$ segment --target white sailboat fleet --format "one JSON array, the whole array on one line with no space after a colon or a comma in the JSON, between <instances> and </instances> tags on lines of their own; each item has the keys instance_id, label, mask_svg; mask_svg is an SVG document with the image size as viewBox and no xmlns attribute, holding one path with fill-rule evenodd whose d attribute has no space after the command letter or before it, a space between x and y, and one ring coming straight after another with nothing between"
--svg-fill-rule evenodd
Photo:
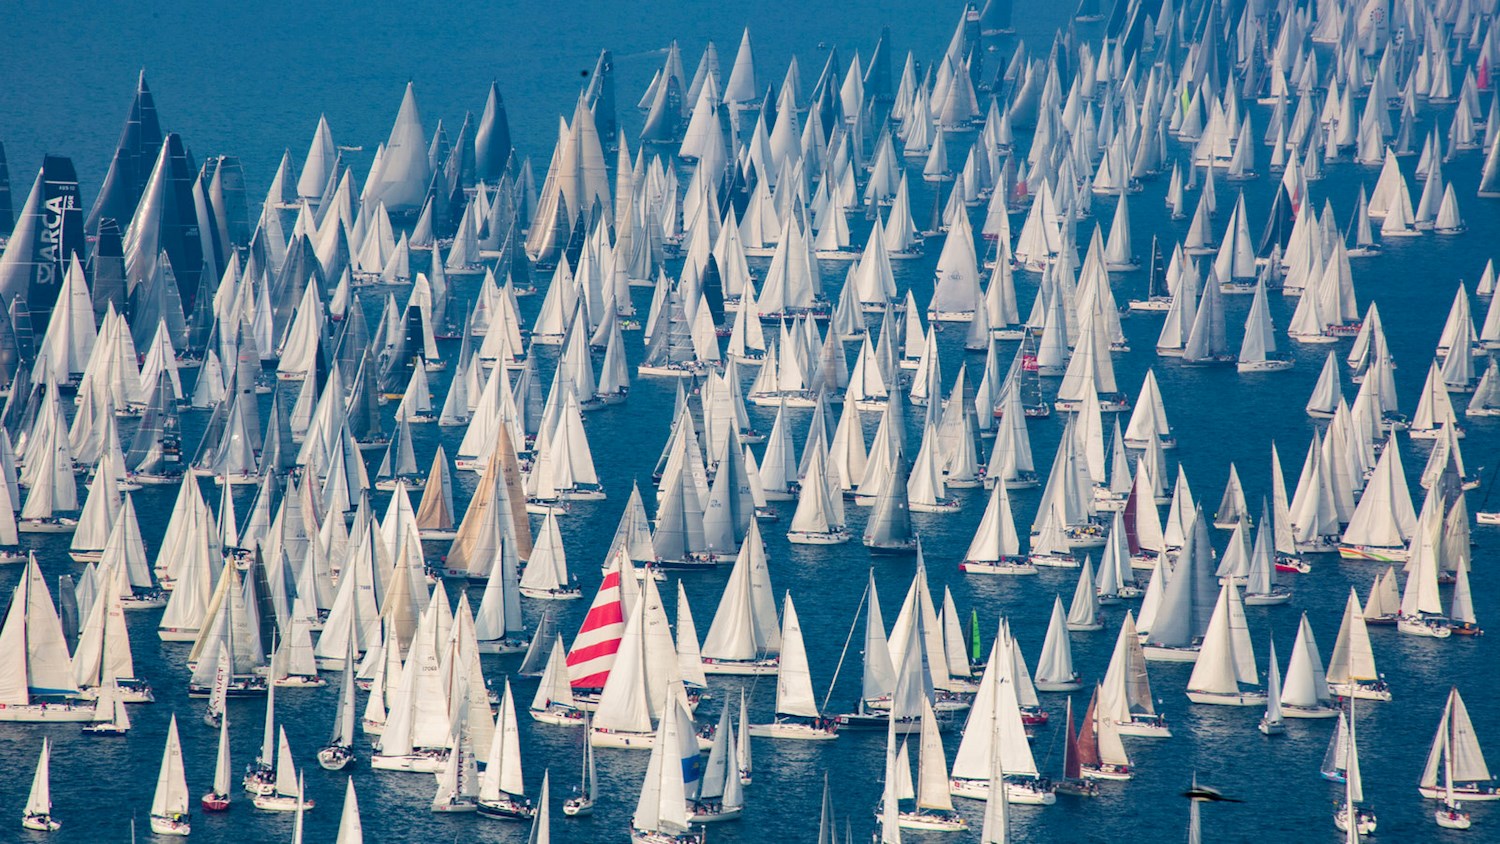
<instances>
[{"instance_id":1,"label":"white sailboat fleet","mask_svg":"<svg viewBox=\"0 0 1500 844\"><path fill-rule=\"evenodd\" d=\"M584 726L580 786L562 814L583 817L612 805L609 748L651 750L630 832L642 844L700 842L704 824L748 818L752 738L828 742L844 731L886 731L877 835L964 831L976 818L953 798L986 800L981 841L1009 840L1012 805L1045 805L1135 777L1136 739L1205 736L1201 717L1170 725L1147 675L1153 661L1192 664L1182 688L1192 703L1263 709L1259 732L1296 737L1319 719L1335 730L1323 772L1345 786L1334 820L1352 841L1375 830L1358 766L1355 700L1417 706L1424 687L1381 674L1422 648L1441 672L1458 642L1478 648L1488 539L1470 531L1475 449L1500 401L1500 315L1492 267L1478 284L1483 320L1460 282L1409 419L1395 390L1427 288L1403 291L1401 323L1367 299L1433 235L1448 245L1485 213L1459 214L1462 168L1477 169L1479 197L1500 197L1500 109L1487 102L1497 48L1487 3L1336 3L1273 10L1080 5L1075 20L1107 25L1059 34L1050 47L983 40L1012 29L1008 1L967 8L942 54L829 53L811 88L795 58L769 96L746 30L727 77L712 44L691 76L674 41L639 104L645 124L634 155L615 104L614 56L605 52L559 128L545 171L515 147L496 85L479 120L427 134L411 83L362 183L322 119L300 170L285 156L257 213L246 202L237 158L191 159L184 138L162 134L143 79L121 147L86 222L68 160L49 155L0 255L0 562L23 562L0 634L0 722L77 722L86 736L128 736L132 707L168 694L129 642L132 612L151 611L166 658L183 662L219 741L206 813L230 808L229 699L266 695L262 746L243 783L256 809L289 814L300 841L313 805L274 702L340 673L320 767L432 774L430 811L529 821L531 842L550 841L550 775L529 795L521 761L538 732ZM1442 829L1470 828L1468 804L1498 797L1468 707L1450 691L1418 787ZM1349 338L1347 357L1327 356L1303 411L1315 428L1290 498L1276 447L1258 521L1248 503L1263 481L1241 448L1263 448L1283 409L1262 382ZM829 607L851 596L845 545L856 532L873 555L916 555L915 577L888 631L872 571L826 699L818 699ZM633 490L588 606L570 605L594 578L577 564L610 486L657 454L628 447L665 431L652 519ZM1061 784L1048 779L1028 738L1048 722L1047 696L1085 690L1097 655L1088 635L1116 622L1120 631L1076 733L1069 699ZM148 824L156 835L188 835L184 745L173 716ZM1331 619L1325 555L1382 565L1366 601L1351 587L1326 665L1313 628ZM1294 602L1304 608L1285 664L1271 635L1263 675L1249 629ZM21 824L52 832L51 739L44 739ZM636 375L670 379L678 394L671 418L608 408L652 393L629 382ZM1155 231L1146 271L1134 252L1153 178L1181 242ZM525 652L526 729L510 680L491 692L485 661ZM853 713L832 717L827 708L851 647L863 664ZM1134 405L1116 383L1144 335L1157 340ZM1208 519L1187 482L1229 463L1223 500ZM1202 418L1227 391L1241 390L1247 412L1219 430ZM1349 163L1380 169L1373 191L1333 191ZM364 839L350 778L338 841ZM65 537L76 569L57 582L47 533ZM978 615L1005 611L982 665ZM1406 466L1419 453L1424 501L1415 509ZM682 571L671 617L662 596L668 568ZM1043 485L1032 441L1056 450ZM1275 195L1260 224L1257 169ZM941 733L964 722L951 767ZM829 794L818 844L836 839ZM694 712L725 693L714 725ZM701 645L693 613L715 606ZM952 593L974 601L967 632ZM902 266L933 251L928 274ZM203 435L184 462L184 432Z\"/></svg>"}]
</instances>

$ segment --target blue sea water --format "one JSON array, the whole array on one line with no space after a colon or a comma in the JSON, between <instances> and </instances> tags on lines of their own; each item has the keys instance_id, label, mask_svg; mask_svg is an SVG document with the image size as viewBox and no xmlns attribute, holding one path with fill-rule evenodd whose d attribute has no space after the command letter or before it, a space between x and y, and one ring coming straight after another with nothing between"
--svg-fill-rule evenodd
<instances>
[{"instance_id":1,"label":"blue sea water","mask_svg":"<svg viewBox=\"0 0 1500 844\"><path fill-rule=\"evenodd\" d=\"M46 151L74 157L88 202L103 176L139 69L145 67L165 128L182 134L195 155L238 154L257 203L284 148L299 162L320 112L327 115L337 142L372 149L385 138L406 80L414 80L429 134L441 116L452 133L496 78L505 97L516 145L543 172L560 113L567 113L600 48L615 51L621 121L633 131L641 117L630 107L677 37L690 72L706 40L716 41L726 73L743 25L751 26L762 83L777 83L794 53L809 86L834 45L843 60L870 53L882 25L891 25L896 67L908 49L924 60L940 54L960 16L956 5L908 2L800 3L779 0L725 8L690 2L536 4L451 2L426 8L343 2L239 4L215 2L109 6L73 2L9 4L0 14L0 133L20 192ZM1291 721L1286 736L1268 740L1254 730L1259 711L1190 705L1183 693L1188 667L1152 663L1151 682L1176 735L1167 741L1127 740L1138 775L1130 784L1106 784L1099 799L1013 810L1014 836L1022 841L1183 840L1187 806L1178 794L1194 774L1247 802L1204 809L1206 840L1334 840L1331 812L1338 793L1317 775L1331 723ZM168 717L178 714L193 795L210 784L216 737L185 697L185 647L158 642L155 613L135 613L130 620L137 670L157 688L158 704L132 708L135 727L127 739L87 739L68 726L0 725L0 840L27 840L17 824L41 736L54 738L53 793L62 841L126 841L133 816L143 836ZM1269 492L1269 446L1276 441L1291 485L1315 425L1302 411L1327 348L1294 346L1295 371L1246 376L1156 359L1153 350L1161 318L1136 315L1123 321L1133 351L1115 358L1120 385L1133 396L1147 367L1155 367L1180 444L1168 462L1183 462L1199 500L1211 511L1234 460L1252 503ZM1465 837L1437 829L1415 787L1449 685L1463 690L1482 740L1500 741L1492 646L1482 639L1418 640L1373 629L1377 658L1395 691L1393 703L1361 705L1360 737L1367 799L1380 817L1379 839L1443 841ZM1378 300L1394 357L1402 409L1410 413L1457 282L1476 279L1500 234L1498 206L1474 197L1480 154L1468 152L1446 166L1471 230L1459 238L1422 237L1388 242L1383 256L1354 263L1360 305ZM809 841L816 835L822 778L830 778L840 825L868 837L883 761L883 735L850 733L827 745L756 740L756 773L743 820L710 829L712 841ZM911 560L872 558L858 542L830 549L789 546L783 523L766 531L773 583L796 596L818 692L828 688L871 567L891 620L912 574ZM585 421L609 501L578 506L561 524L572 568L589 594L633 478L646 482L666 437L675 384L638 378L626 404L590 414ZM981 491L961 491L962 513L918 516L934 591L949 586L961 611L977 609L987 640L1004 615L1034 665L1054 592L1069 598L1076 574L1045 570L1038 578L966 578L956 568L985 503ZM429 813L433 780L423 775L374 773L363 764L354 771L368 841L525 841L527 825ZM1290 605L1247 609L1262 672L1268 635L1285 660L1303 610L1328 655L1350 584L1364 596L1378 567L1326 557L1295 582ZM307 841L333 840L346 776L319 770L312 754L326 739L337 689L281 691L277 708L318 806L307 816ZM555 841L623 841L646 763L644 753L600 751L601 804L590 819L553 819ZM521 715L528 792L550 768L555 810L579 774L582 732L532 723ZM292 818L254 811L238 790L230 813L193 816L193 841L289 840ZM1144 253L1153 232L1169 243L1187 231L1163 212L1164 179L1131 200L1136 249ZM1496 623L1495 529L1477 527L1472 582L1481 623ZM1075 662L1086 681L1102 678L1123 609L1109 608L1106 632L1071 635ZM1376 170L1345 163L1311 189L1318 207L1327 197L1345 221L1360 183L1373 186ZM1017 4L1017 30L1032 51L1044 51L1072 4ZM230 707L236 771L259 747L263 703L234 701ZM135 495L149 549L155 552L175 491L149 488ZM706 631L727 571L684 576L699 631ZM1496 469L1500 422L1468 420L1467 463ZM940 336L946 386L964 363L976 379L983 362L962 352L962 333L951 328ZM926 303L937 248L926 259L897 265L898 281ZM34 541L49 580L77 571L61 538ZM851 652L831 694L831 710L847 709L857 695L860 659ZM1038 464L1049 463L1063 424L1057 416L1030 424ZM1041 729L1033 748L1044 771L1061 768L1061 733ZM1476 803L1470 840L1497 840L1500 814ZM1256 232L1275 183L1266 177L1245 187ZM458 434L428 426L416 432L423 466L441 438L453 454ZM775 683L749 683L753 719L770 715ZM1413 489L1429 446L1400 441ZM1134 272L1112 278L1118 300L1140 294L1145 277ZM497 684L518 665L518 657L485 657L486 675ZM1237 343L1248 299L1228 299L1230 336ZM575 632L587 600L561 607L565 639ZM1014 494L1018 523L1029 523L1039 491ZM1037 276L1017 274L1023 314L1036 294ZM1292 303L1273 296L1272 317L1284 329ZM921 219L932 199L917 179L913 206ZM738 696L739 681L715 679L719 700ZM512 678L520 702L528 701L535 681ZM982 804L958 801L977 831ZM1058 725L1065 697L1042 695ZM1114 202L1095 203L1095 219L1107 226ZM0 594L8 593L19 569L0 571ZM757 427L769 430L771 413L751 408ZM863 528L864 511L850 507L852 534ZM549 376L556 351L542 349L542 371ZM203 414L188 413L186 430L202 430ZM533 318L540 298L522 301L523 316ZM633 362L639 359L638 335L627 336ZM459 474L461 498L475 477ZM1234 191L1220 181L1221 208ZM905 832L914 841L946 838Z\"/></svg>"}]
</instances>

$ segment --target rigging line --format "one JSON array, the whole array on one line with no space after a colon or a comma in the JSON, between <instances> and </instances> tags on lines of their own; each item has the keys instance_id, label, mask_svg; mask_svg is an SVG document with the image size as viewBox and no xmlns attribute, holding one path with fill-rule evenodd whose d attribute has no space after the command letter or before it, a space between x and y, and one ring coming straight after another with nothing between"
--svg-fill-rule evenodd
<instances>
[{"instance_id":1,"label":"rigging line","mask_svg":"<svg viewBox=\"0 0 1500 844\"><path fill-rule=\"evenodd\" d=\"M869 587L868 582L854 616L836 668L825 697L820 707L820 711L826 711L835 687L842 666L844 662L862 611L869 596Z\"/></svg>"}]
</instances>

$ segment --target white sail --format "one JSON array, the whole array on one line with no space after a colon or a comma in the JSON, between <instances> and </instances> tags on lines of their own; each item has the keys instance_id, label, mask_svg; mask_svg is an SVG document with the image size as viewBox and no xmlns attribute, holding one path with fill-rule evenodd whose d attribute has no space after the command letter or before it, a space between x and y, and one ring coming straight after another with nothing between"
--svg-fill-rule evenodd
<instances>
[{"instance_id":1,"label":"white sail","mask_svg":"<svg viewBox=\"0 0 1500 844\"><path fill-rule=\"evenodd\" d=\"M781 640L781 652L777 678L776 711L778 715L788 715L812 718L819 718L819 711L812 687L811 677L799 619L788 590L784 601Z\"/></svg>"},{"instance_id":2,"label":"white sail","mask_svg":"<svg viewBox=\"0 0 1500 844\"><path fill-rule=\"evenodd\" d=\"M182 748L174 714L171 719L151 810L152 816L169 817L187 814L189 797L184 770Z\"/></svg>"}]
</instances>

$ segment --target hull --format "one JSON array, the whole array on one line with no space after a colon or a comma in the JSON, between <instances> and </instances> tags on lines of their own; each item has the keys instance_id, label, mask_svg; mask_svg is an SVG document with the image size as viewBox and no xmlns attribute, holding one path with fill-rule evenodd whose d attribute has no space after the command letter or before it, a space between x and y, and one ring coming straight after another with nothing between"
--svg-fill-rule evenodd
<instances>
[{"instance_id":1,"label":"hull","mask_svg":"<svg viewBox=\"0 0 1500 844\"><path fill-rule=\"evenodd\" d=\"M532 719L541 723L551 724L557 726L583 726L584 720L584 713L582 709L553 706L543 710L529 709Z\"/></svg>"},{"instance_id":2,"label":"hull","mask_svg":"<svg viewBox=\"0 0 1500 844\"><path fill-rule=\"evenodd\" d=\"M73 532L77 526L76 520L65 518L56 518L52 519L17 519L17 528L20 533L35 533L58 534Z\"/></svg>"},{"instance_id":3,"label":"hull","mask_svg":"<svg viewBox=\"0 0 1500 844\"><path fill-rule=\"evenodd\" d=\"M1382 563L1404 563L1408 557L1408 550L1404 547L1371 546L1343 543L1339 543L1338 552L1342 559L1355 560Z\"/></svg>"},{"instance_id":4,"label":"hull","mask_svg":"<svg viewBox=\"0 0 1500 844\"><path fill-rule=\"evenodd\" d=\"M733 807L725 808L721 806L707 805L694 805L689 812L689 821L694 824L704 824L735 820L739 819L743 812L743 807Z\"/></svg>"},{"instance_id":5,"label":"hull","mask_svg":"<svg viewBox=\"0 0 1500 844\"><path fill-rule=\"evenodd\" d=\"M51 819L50 815L38 815L29 813L23 816L22 824L23 828L33 831L46 832L57 831L61 826L60 822Z\"/></svg>"},{"instance_id":6,"label":"hull","mask_svg":"<svg viewBox=\"0 0 1500 844\"><path fill-rule=\"evenodd\" d=\"M528 649L528 642L512 639L500 639L498 640L483 640L479 641L477 649L480 654L502 654L523 653Z\"/></svg>"},{"instance_id":7,"label":"hull","mask_svg":"<svg viewBox=\"0 0 1500 844\"><path fill-rule=\"evenodd\" d=\"M703 659L703 669L705 674L714 675L745 676L771 676L777 673L779 665L779 658L772 657L758 660L743 661Z\"/></svg>"},{"instance_id":8,"label":"hull","mask_svg":"<svg viewBox=\"0 0 1500 844\"><path fill-rule=\"evenodd\" d=\"M543 590L525 587L521 587L520 592L527 597L544 600L574 600L583 597L580 589Z\"/></svg>"},{"instance_id":9,"label":"hull","mask_svg":"<svg viewBox=\"0 0 1500 844\"><path fill-rule=\"evenodd\" d=\"M447 759L448 750L418 753L399 756L373 755L370 760L371 769L378 770L437 774L441 771Z\"/></svg>"},{"instance_id":10,"label":"hull","mask_svg":"<svg viewBox=\"0 0 1500 844\"><path fill-rule=\"evenodd\" d=\"M1023 805L1053 805L1056 801L1055 793L1044 781L1032 779L1024 780L1008 780L1006 782L1006 795L1009 803ZM989 800L990 793L989 780L951 779L950 788L954 796L978 800Z\"/></svg>"},{"instance_id":11,"label":"hull","mask_svg":"<svg viewBox=\"0 0 1500 844\"><path fill-rule=\"evenodd\" d=\"M953 814L943 814L919 812L903 812L898 815L898 824L901 828L906 829L947 832L957 832L968 828L966 821L960 816Z\"/></svg>"},{"instance_id":12,"label":"hull","mask_svg":"<svg viewBox=\"0 0 1500 844\"><path fill-rule=\"evenodd\" d=\"M283 812L297 812L299 807L305 810L313 808L314 802L308 798L300 801L296 796L276 795L257 795L251 800L254 807L262 811Z\"/></svg>"},{"instance_id":13,"label":"hull","mask_svg":"<svg viewBox=\"0 0 1500 844\"><path fill-rule=\"evenodd\" d=\"M155 834L172 836L185 837L190 834L190 824L186 815L176 816L161 816L152 814L149 823L151 831Z\"/></svg>"},{"instance_id":14,"label":"hull","mask_svg":"<svg viewBox=\"0 0 1500 844\"><path fill-rule=\"evenodd\" d=\"M1328 683L1329 693L1337 697L1387 702L1392 699L1392 694L1387 684L1382 681L1357 681L1346 683Z\"/></svg>"},{"instance_id":15,"label":"hull","mask_svg":"<svg viewBox=\"0 0 1500 844\"><path fill-rule=\"evenodd\" d=\"M479 814L486 817L504 820L530 820L535 814L535 810L529 801L512 799L508 796L503 795L499 800L491 802L478 802L475 808Z\"/></svg>"},{"instance_id":16,"label":"hull","mask_svg":"<svg viewBox=\"0 0 1500 844\"><path fill-rule=\"evenodd\" d=\"M166 642L181 642L188 643L195 642L198 637L199 630L196 628L189 629L185 628L159 628L158 635L161 641Z\"/></svg>"},{"instance_id":17,"label":"hull","mask_svg":"<svg viewBox=\"0 0 1500 844\"><path fill-rule=\"evenodd\" d=\"M563 812L566 817L578 817L592 815L594 805L593 801L585 797L568 799L563 806Z\"/></svg>"},{"instance_id":18,"label":"hull","mask_svg":"<svg viewBox=\"0 0 1500 844\"><path fill-rule=\"evenodd\" d=\"M1246 594L1243 599L1243 603L1248 606L1267 606L1285 604L1292 598L1291 591L1281 590L1275 592L1259 594Z\"/></svg>"},{"instance_id":19,"label":"hull","mask_svg":"<svg viewBox=\"0 0 1500 844\"><path fill-rule=\"evenodd\" d=\"M72 703L60 703L56 704L37 703L33 704L0 704L0 722L22 722L29 723L52 722L89 722L94 720L95 709L92 703L86 706Z\"/></svg>"},{"instance_id":20,"label":"hull","mask_svg":"<svg viewBox=\"0 0 1500 844\"><path fill-rule=\"evenodd\" d=\"M825 741L837 739L837 734L834 727L818 727L810 724L790 723L772 723L770 724L753 724L748 727L749 734L753 737L808 741Z\"/></svg>"},{"instance_id":21,"label":"hull","mask_svg":"<svg viewBox=\"0 0 1500 844\"><path fill-rule=\"evenodd\" d=\"M1034 566L1051 568L1076 569L1081 567L1081 563L1074 557L1070 555L1062 555L1050 554L1033 554L1029 559Z\"/></svg>"},{"instance_id":22,"label":"hull","mask_svg":"<svg viewBox=\"0 0 1500 844\"><path fill-rule=\"evenodd\" d=\"M1453 787L1453 799L1465 802L1486 802L1500 800L1500 790L1492 783L1455 783ZM1445 788L1437 785L1419 786L1419 791L1422 797L1429 799L1442 800L1446 798Z\"/></svg>"},{"instance_id":23,"label":"hull","mask_svg":"<svg viewBox=\"0 0 1500 844\"><path fill-rule=\"evenodd\" d=\"M1133 779L1133 771L1126 766L1102 765L1098 767L1082 766L1082 773L1085 779L1107 781L1128 781Z\"/></svg>"},{"instance_id":24,"label":"hull","mask_svg":"<svg viewBox=\"0 0 1500 844\"><path fill-rule=\"evenodd\" d=\"M1225 693L1201 691L1189 689L1186 693L1190 700L1195 703L1203 704L1241 707L1265 705L1267 699L1265 693L1253 692L1245 692Z\"/></svg>"},{"instance_id":25,"label":"hull","mask_svg":"<svg viewBox=\"0 0 1500 844\"><path fill-rule=\"evenodd\" d=\"M1007 558L997 561L965 561L959 565L959 570L967 574L1002 575L1018 576L1023 575L1034 575L1038 573L1038 569L1030 560L1023 558Z\"/></svg>"},{"instance_id":26,"label":"hull","mask_svg":"<svg viewBox=\"0 0 1500 844\"><path fill-rule=\"evenodd\" d=\"M319 764L324 770L335 771L342 770L355 762L355 758L351 749L338 745L331 745L320 749L317 755Z\"/></svg>"},{"instance_id":27,"label":"hull","mask_svg":"<svg viewBox=\"0 0 1500 844\"><path fill-rule=\"evenodd\" d=\"M1150 738L1170 738L1172 734L1164 717L1160 716L1148 716L1142 715L1128 722L1115 722L1117 730L1121 735Z\"/></svg>"},{"instance_id":28,"label":"hull","mask_svg":"<svg viewBox=\"0 0 1500 844\"><path fill-rule=\"evenodd\" d=\"M1420 637L1443 639L1451 636L1452 630L1444 619L1430 619L1401 615L1399 615L1396 624L1398 631L1404 634Z\"/></svg>"},{"instance_id":29,"label":"hull","mask_svg":"<svg viewBox=\"0 0 1500 844\"><path fill-rule=\"evenodd\" d=\"M1198 657L1199 650L1195 648L1182 648L1145 644L1143 648L1145 658L1149 661L1195 663Z\"/></svg>"},{"instance_id":30,"label":"hull","mask_svg":"<svg viewBox=\"0 0 1500 844\"><path fill-rule=\"evenodd\" d=\"M1284 718L1299 719L1328 719L1337 717L1340 710L1330 707L1321 706L1309 707L1294 706L1282 704L1282 713Z\"/></svg>"},{"instance_id":31,"label":"hull","mask_svg":"<svg viewBox=\"0 0 1500 844\"><path fill-rule=\"evenodd\" d=\"M829 546L847 543L850 537L847 531L841 530L826 532L804 531L788 531L787 536L788 541L793 544Z\"/></svg>"}]
</instances>

